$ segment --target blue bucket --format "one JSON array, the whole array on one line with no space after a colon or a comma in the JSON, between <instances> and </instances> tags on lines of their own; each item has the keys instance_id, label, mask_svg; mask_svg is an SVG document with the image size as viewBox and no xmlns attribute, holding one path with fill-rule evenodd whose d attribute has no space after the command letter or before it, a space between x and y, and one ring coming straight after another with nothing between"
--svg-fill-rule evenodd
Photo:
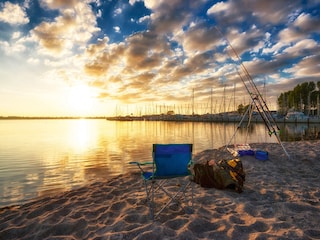
<instances>
[{"instance_id":1,"label":"blue bucket","mask_svg":"<svg viewBox=\"0 0 320 240\"><path fill-rule=\"evenodd\" d=\"M254 151L250 149L248 150L238 150L238 152L239 156L243 156L248 155L253 156L254 155Z\"/></svg>"},{"instance_id":2,"label":"blue bucket","mask_svg":"<svg viewBox=\"0 0 320 240\"><path fill-rule=\"evenodd\" d=\"M267 151L257 150L255 153L255 158L259 160L268 160L268 153Z\"/></svg>"}]
</instances>

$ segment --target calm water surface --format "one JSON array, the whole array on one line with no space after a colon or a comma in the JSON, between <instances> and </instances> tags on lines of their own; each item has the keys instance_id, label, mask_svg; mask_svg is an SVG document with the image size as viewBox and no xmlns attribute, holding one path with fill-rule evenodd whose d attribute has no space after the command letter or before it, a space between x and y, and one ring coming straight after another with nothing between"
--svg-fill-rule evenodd
<instances>
[{"instance_id":1,"label":"calm water surface","mask_svg":"<svg viewBox=\"0 0 320 240\"><path fill-rule=\"evenodd\" d=\"M80 119L78 120L0 120L0 207L23 203L33 198L47 195L76 188L91 182L109 178L133 170L134 167L129 165L129 161L151 161L151 147L153 143L194 143L194 154L207 149L220 147L228 143L234 134L238 124L177 122L151 122L135 121L123 122L100 120L88 120ZM252 124L249 129L249 136L245 128L240 128L231 143L278 142L274 137L269 137L263 124ZM293 129L285 130L287 137L288 131L300 135L308 131L304 128L297 130L297 126L293 126Z\"/></svg>"}]
</instances>

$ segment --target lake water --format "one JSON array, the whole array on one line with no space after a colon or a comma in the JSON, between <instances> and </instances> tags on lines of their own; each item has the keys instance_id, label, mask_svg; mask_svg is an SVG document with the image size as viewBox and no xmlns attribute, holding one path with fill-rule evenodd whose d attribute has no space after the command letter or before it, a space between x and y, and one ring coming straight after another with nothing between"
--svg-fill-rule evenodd
<instances>
[{"instance_id":1,"label":"lake water","mask_svg":"<svg viewBox=\"0 0 320 240\"><path fill-rule=\"evenodd\" d=\"M79 120L0 120L0 207L24 203L30 199L76 188L91 182L109 178L133 170L134 166L128 165L129 161L151 161L152 143L194 143L194 154L207 149L220 147L230 142L231 137L232 143L273 142L278 142L274 136L269 137L263 124L251 124L249 128L240 128L232 139L238 124L230 123L176 122L115 121L77 119ZM310 130L319 131L319 125L313 128L295 125L289 129L287 125L283 126L284 140L293 140L290 134L301 136Z\"/></svg>"}]
</instances>

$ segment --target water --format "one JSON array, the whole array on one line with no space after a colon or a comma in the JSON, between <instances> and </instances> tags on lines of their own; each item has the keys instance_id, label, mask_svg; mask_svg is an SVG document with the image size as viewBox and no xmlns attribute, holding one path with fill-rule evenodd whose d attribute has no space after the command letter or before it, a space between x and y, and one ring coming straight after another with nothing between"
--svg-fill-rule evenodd
<instances>
[{"instance_id":1,"label":"water","mask_svg":"<svg viewBox=\"0 0 320 240\"><path fill-rule=\"evenodd\" d=\"M207 149L220 147L228 143L236 130L237 124L190 122L154 122L134 121L124 122L100 120L88 120L80 119L78 120L0 120L0 207L17 204L21 204L33 198L50 195L59 192L77 188L93 181L104 180L129 171L133 171L134 166L128 165L129 161L151 161L151 147L153 143L194 143L194 154ZM240 128L231 143L278 142L274 136L270 138L263 124L252 124L249 129L249 133L247 137L247 129ZM290 136L290 131L299 136L305 133L309 128L293 126L292 129L283 127L285 136ZM317 127L311 131L318 131L319 127Z\"/></svg>"}]
</instances>

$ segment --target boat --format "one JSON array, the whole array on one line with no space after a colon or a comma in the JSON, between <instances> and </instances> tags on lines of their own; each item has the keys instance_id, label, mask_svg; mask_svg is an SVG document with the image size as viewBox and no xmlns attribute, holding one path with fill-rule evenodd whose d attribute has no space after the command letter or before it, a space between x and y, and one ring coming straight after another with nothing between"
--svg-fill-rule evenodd
<instances>
[{"instance_id":1,"label":"boat","mask_svg":"<svg viewBox=\"0 0 320 240\"><path fill-rule=\"evenodd\" d=\"M296 111L291 111L293 112L288 112L285 117L285 122L307 122L309 121L309 117L307 116L302 112Z\"/></svg>"}]
</instances>

